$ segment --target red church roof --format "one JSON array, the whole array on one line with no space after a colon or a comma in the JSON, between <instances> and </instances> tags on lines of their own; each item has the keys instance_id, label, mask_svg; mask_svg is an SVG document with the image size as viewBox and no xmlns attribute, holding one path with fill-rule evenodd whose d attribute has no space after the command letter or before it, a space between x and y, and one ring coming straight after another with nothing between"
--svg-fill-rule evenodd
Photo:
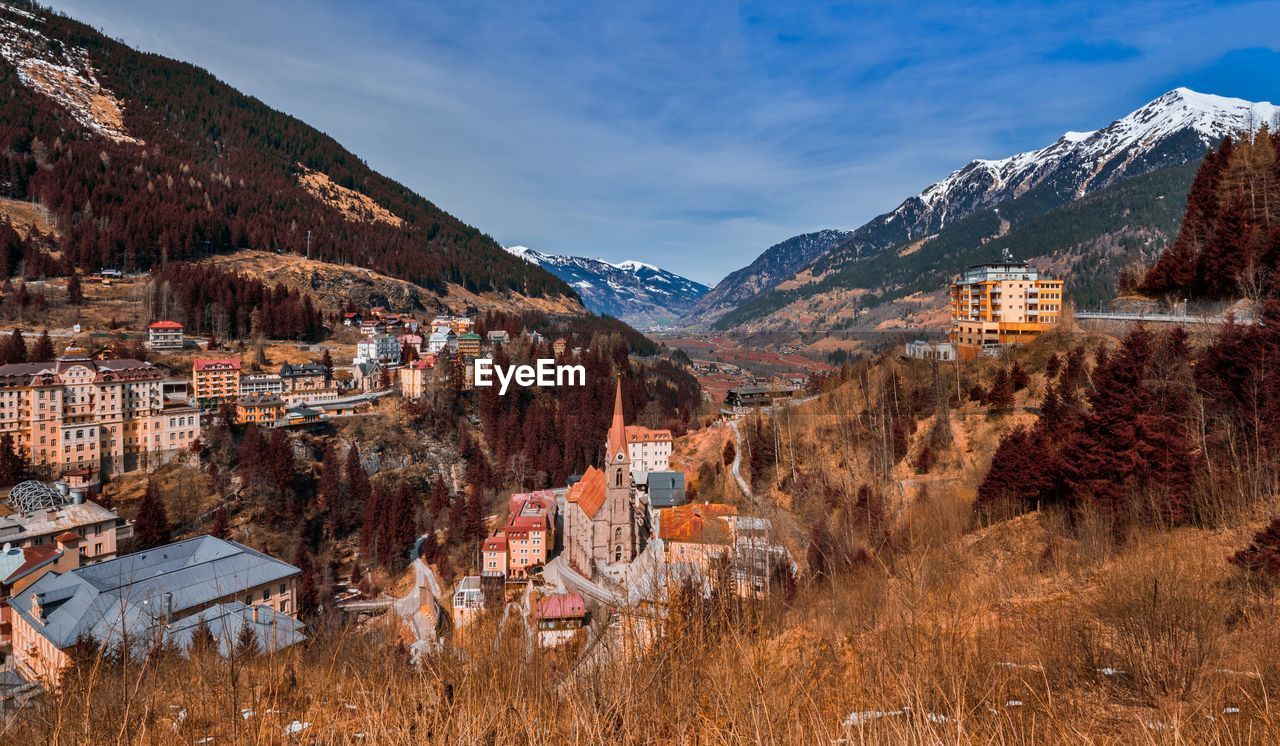
<instances>
[{"instance_id":1,"label":"red church roof","mask_svg":"<svg viewBox=\"0 0 1280 746\"><path fill-rule=\"evenodd\" d=\"M593 466L588 466L581 479L570 488L567 497L568 502L578 504L589 518L594 518L605 501L605 473Z\"/></svg>"},{"instance_id":2,"label":"red church roof","mask_svg":"<svg viewBox=\"0 0 1280 746\"><path fill-rule=\"evenodd\" d=\"M627 441L626 430L622 404L621 382L619 378L616 388L613 417L607 440L607 454L608 463L614 463L618 454L621 453L625 462L627 459L628 453L626 445Z\"/></svg>"}]
</instances>

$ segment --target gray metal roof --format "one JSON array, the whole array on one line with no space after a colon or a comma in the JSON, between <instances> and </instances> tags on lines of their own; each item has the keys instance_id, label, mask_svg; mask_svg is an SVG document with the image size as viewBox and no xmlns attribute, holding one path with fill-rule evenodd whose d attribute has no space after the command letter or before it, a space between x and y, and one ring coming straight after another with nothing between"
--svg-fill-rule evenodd
<instances>
[{"instance_id":1,"label":"gray metal roof","mask_svg":"<svg viewBox=\"0 0 1280 746\"><path fill-rule=\"evenodd\" d=\"M227 657L235 646L244 627L251 626L254 630L258 652L263 653L273 652L305 640L304 625L294 618L264 605L250 606L238 601L214 605L200 612L171 623L165 630L165 642L185 652L189 650L194 632L203 620L218 644L220 654Z\"/></svg>"},{"instance_id":2,"label":"gray metal roof","mask_svg":"<svg viewBox=\"0 0 1280 746\"><path fill-rule=\"evenodd\" d=\"M298 568L232 541L203 536L76 569L63 575L47 574L8 603L56 647L65 648L82 636L90 636L104 643L112 643L124 637L139 639L149 636L164 619L167 593L170 618L258 586L282 580L299 573ZM32 596L40 597L43 619L36 619L32 612Z\"/></svg>"},{"instance_id":3,"label":"gray metal roof","mask_svg":"<svg viewBox=\"0 0 1280 746\"><path fill-rule=\"evenodd\" d=\"M657 471L648 473L647 477L649 504L655 508L675 507L686 503L685 473L681 471Z\"/></svg>"}]
</instances>

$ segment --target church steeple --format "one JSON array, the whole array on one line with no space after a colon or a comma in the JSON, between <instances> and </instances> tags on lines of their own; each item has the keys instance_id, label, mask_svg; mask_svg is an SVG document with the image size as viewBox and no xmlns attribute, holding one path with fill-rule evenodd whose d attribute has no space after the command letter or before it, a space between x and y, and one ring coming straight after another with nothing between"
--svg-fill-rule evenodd
<instances>
[{"instance_id":1,"label":"church steeple","mask_svg":"<svg viewBox=\"0 0 1280 746\"><path fill-rule=\"evenodd\" d=\"M629 462L622 402L621 380L618 378L615 394L615 399L612 423L608 433L606 447L606 455L609 464Z\"/></svg>"}]
</instances>

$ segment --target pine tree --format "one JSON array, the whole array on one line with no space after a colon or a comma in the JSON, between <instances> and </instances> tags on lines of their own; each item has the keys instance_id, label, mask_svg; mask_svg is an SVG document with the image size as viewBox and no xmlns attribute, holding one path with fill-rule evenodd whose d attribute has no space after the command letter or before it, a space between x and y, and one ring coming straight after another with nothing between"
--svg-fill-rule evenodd
<instances>
[{"instance_id":1,"label":"pine tree","mask_svg":"<svg viewBox=\"0 0 1280 746\"><path fill-rule=\"evenodd\" d=\"M1014 400L1014 387L1008 371L1004 368L999 368L996 373L992 384L987 396L992 411L997 413L1007 411L1012 407Z\"/></svg>"},{"instance_id":2,"label":"pine tree","mask_svg":"<svg viewBox=\"0 0 1280 746\"><path fill-rule=\"evenodd\" d=\"M0 434L0 488L10 487L18 483L32 478L32 469L25 452L16 445L10 433Z\"/></svg>"},{"instance_id":3,"label":"pine tree","mask_svg":"<svg viewBox=\"0 0 1280 746\"><path fill-rule=\"evenodd\" d=\"M210 535L216 538L223 539L229 538L229 523L228 512L224 503L218 507L214 512L214 521L210 531Z\"/></svg>"},{"instance_id":4,"label":"pine tree","mask_svg":"<svg viewBox=\"0 0 1280 746\"><path fill-rule=\"evenodd\" d=\"M83 290L79 273L73 271L67 285L68 302L72 305L78 306L83 303Z\"/></svg>"},{"instance_id":5,"label":"pine tree","mask_svg":"<svg viewBox=\"0 0 1280 746\"><path fill-rule=\"evenodd\" d=\"M316 574L310 554L303 541L299 540L293 560L294 566L299 567L300 573L297 588L297 599L299 614L305 618L312 618L318 610L318 591Z\"/></svg>"},{"instance_id":6,"label":"pine tree","mask_svg":"<svg viewBox=\"0 0 1280 746\"><path fill-rule=\"evenodd\" d=\"M46 328L42 333L35 346L31 352L30 357L33 362L42 362L53 361L56 355L51 339Z\"/></svg>"},{"instance_id":7,"label":"pine tree","mask_svg":"<svg viewBox=\"0 0 1280 746\"><path fill-rule=\"evenodd\" d=\"M28 353L26 343L20 329L15 328L0 347L0 362L5 364L14 363L22 363L28 361Z\"/></svg>"},{"instance_id":8,"label":"pine tree","mask_svg":"<svg viewBox=\"0 0 1280 746\"><path fill-rule=\"evenodd\" d=\"M1047 378L1051 379L1056 377L1061 370L1062 362L1059 354L1055 351L1050 356L1046 364L1045 374Z\"/></svg>"},{"instance_id":9,"label":"pine tree","mask_svg":"<svg viewBox=\"0 0 1280 746\"><path fill-rule=\"evenodd\" d=\"M189 645L189 653L192 658L210 655L218 651L218 642L205 618L201 617L192 632Z\"/></svg>"},{"instance_id":10,"label":"pine tree","mask_svg":"<svg viewBox=\"0 0 1280 746\"><path fill-rule=\"evenodd\" d=\"M428 513L433 522L438 521L449 507L449 491L442 474L437 473L432 483L432 487L430 499L428 505Z\"/></svg>"},{"instance_id":11,"label":"pine tree","mask_svg":"<svg viewBox=\"0 0 1280 746\"><path fill-rule=\"evenodd\" d=\"M172 541L172 537L166 509L158 488L153 480L148 480L144 495L139 504L134 529L134 539L137 550L142 551L167 544Z\"/></svg>"},{"instance_id":12,"label":"pine tree","mask_svg":"<svg viewBox=\"0 0 1280 746\"><path fill-rule=\"evenodd\" d=\"M353 442L348 450L345 466L347 488L343 508L339 511L340 519L339 524L344 532L355 527L356 517L361 515L372 496L372 490L368 474L362 462L357 445Z\"/></svg>"},{"instance_id":13,"label":"pine tree","mask_svg":"<svg viewBox=\"0 0 1280 746\"><path fill-rule=\"evenodd\" d=\"M259 651L258 642L258 638L253 622L246 618L241 626L235 642L234 651L234 655L239 659L251 658L257 655Z\"/></svg>"},{"instance_id":14,"label":"pine tree","mask_svg":"<svg viewBox=\"0 0 1280 746\"><path fill-rule=\"evenodd\" d=\"M1253 575L1269 583L1280 579L1280 518L1276 518L1254 536L1249 546L1239 551L1231 559L1232 563Z\"/></svg>"}]
</instances>

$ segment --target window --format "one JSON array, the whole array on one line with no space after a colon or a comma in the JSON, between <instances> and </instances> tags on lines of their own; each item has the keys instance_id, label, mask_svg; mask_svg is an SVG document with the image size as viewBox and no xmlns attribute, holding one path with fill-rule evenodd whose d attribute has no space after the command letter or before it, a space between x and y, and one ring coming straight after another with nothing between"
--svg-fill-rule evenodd
<instances>
[{"instance_id":1,"label":"window","mask_svg":"<svg viewBox=\"0 0 1280 746\"><path fill-rule=\"evenodd\" d=\"M617 562L621 562L622 558L622 546L618 544L615 548L615 552L614 561Z\"/></svg>"}]
</instances>

